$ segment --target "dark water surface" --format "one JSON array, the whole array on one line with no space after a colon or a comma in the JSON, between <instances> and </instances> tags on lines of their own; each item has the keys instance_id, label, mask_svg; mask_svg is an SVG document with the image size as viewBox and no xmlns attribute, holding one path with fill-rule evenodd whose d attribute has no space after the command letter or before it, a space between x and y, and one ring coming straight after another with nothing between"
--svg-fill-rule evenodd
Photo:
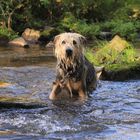
<instances>
[{"instance_id":1,"label":"dark water surface","mask_svg":"<svg viewBox=\"0 0 140 140\"><path fill-rule=\"evenodd\" d=\"M48 57L45 57L45 51L40 51L32 57L27 51L23 56L20 50L19 55L15 54L11 51L10 55L5 49L0 56L4 61L5 55L9 56L9 62L0 62L1 65L0 70L0 80L12 83L12 85L6 88L0 88L0 95L18 95L18 94L22 95L32 93L43 101L47 103L44 107L32 108L27 109L19 108L0 108L0 139L3 140L47 140L45 139L54 140L95 140L140 140L140 80L133 81L119 82L103 81L99 81L98 87L89 98L88 100L83 103L76 100L52 102L48 100L48 95L51 89L51 84L55 77L55 62L48 60ZM19 58L20 53L24 59L16 60L19 62L13 63L11 55L17 58ZM25 59L24 55L29 56L28 59ZM44 53L42 62L42 56L41 52ZM35 64L33 57L35 57ZM14 67L19 66L21 67Z\"/></svg>"}]
</instances>

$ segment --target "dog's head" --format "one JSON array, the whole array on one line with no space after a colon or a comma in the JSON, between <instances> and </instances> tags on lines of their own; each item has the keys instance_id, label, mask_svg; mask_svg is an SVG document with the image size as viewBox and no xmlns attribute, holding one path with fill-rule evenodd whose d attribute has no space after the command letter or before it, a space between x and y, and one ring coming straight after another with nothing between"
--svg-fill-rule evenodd
<instances>
[{"instance_id":1,"label":"dog's head","mask_svg":"<svg viewBox=\"0 0 140 140\"><path fill-rule=\"evenodd\" d=\"M83 55L83 52L86 41L85 37L79 34L75 33L63 33L58 35L57 35L54 40L55 48L55 56L56 56L58 60L64 60L66 62L71 61L75 61L73 60L77 59Z\"/></svg>"}]
</instances>

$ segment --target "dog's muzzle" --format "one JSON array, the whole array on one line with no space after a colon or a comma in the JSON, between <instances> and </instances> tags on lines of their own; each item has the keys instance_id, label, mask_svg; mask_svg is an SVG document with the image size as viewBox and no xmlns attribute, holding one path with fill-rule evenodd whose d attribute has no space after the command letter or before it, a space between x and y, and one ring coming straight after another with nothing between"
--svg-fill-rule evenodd
<instances>
[{"instance_id":1,"label":"dog's muzzle","mask_svg":"<svg viewBox=\"0 0 140 140\"><path fill-rule=\"evenodd\" d=\"M71 57L73 53L73 50L69 48L67 49L66 50L66 55L67 57Z\"/></svg>"}]
</instances>

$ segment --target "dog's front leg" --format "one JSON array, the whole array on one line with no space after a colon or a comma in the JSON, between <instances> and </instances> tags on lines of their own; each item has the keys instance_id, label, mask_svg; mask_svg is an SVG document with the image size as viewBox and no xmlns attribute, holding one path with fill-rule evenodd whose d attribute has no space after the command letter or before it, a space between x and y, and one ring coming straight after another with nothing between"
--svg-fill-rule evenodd
<instances>
[{"instance_id":1,"label":"dog's front leg","mask_svg":"<svg viewBox=\"0 0 140 140\"><path fill-rule=\"evenodd\" d=\"M87 73L87 69L86 65L83 69L83 74L81 83L79 91L79 97L83 100L84 98L84 101L87 97L87 90L86 79Z\"/></svg>"},{"instance_id":2,"label":"dog's front leg","mask_svg":"<svg viewBox=\"0 0 140 140\"><path fill-rule=\"evenodd\" d=\"M57 91L59 87L59 84L57 82L53 82L53 87L51 93L50 92L49 99L51 100L55 100L56 98Z\"/></svg>"},{"instance_id":3,"label":"dog's front leg","mask_svg":"<svg viewBox=\"0 0 140 140\"><path fill-rule=\"evenodd\" d=\"M78 93L80 100L84 100L87 99L87 95L86 86L83 82L84 81L78 81L80 82L76 85L79 85L78 89Z\"/></svg>"},{"instance_id":4,"label":"dog's front leg","mask_svg":"<svg viewBox=\"0 0 140 140\"><path fill-rule=\"evenodd\" d=\"M82 99L86 99L87 98L87 94L81 89L81 91L80 89L78 93L80 98Z\"/></svg>"}]
</instances>

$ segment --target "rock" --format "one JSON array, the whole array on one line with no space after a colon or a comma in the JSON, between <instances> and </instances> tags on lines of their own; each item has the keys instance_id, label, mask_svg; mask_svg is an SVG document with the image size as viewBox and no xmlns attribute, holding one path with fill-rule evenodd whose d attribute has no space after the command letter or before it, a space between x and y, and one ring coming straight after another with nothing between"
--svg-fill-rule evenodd
<instances>
[{"instance_id":1,"label":"rock","mask_svg":"<svg viewBox=\"0 0 140 140\"><path fill-rule=\"evenodd\" d=\"M100 77L104 68L104 66L99 66L101 67L94 66L97 78L98 79L100 79Z\"/></svg>"},{"instance_id":2,"label":"rock","mask_svg":"<svg viewBox=\"0 0 140 140\"><path fill-rule=\"evenodd\" d=\"M54 76L55 69L53 68L49 68L49 66L27 66L23 67L0 67L0 81L1 79L0 85L1 83L0 92L0 109L3 108L33 108L44 107L48 105L49 101L48 96L51 91L51 87L55 74Z\"/></svg>"},{"instance_id":3,"label":"rock","mask_svg":"<svg viewBox=\"0 0 140 140\"><path fill-rule=\"evenodd\" d=\"M104 68L99 78L99 79L103 80L114 81L124 81L128 80L132 79L130 80L135 79L133 80L138 79L140 79L140 64L139 62L137 63L135 65L135 62L132 66L128 66L126 65L122 66L123 68L116 69L112 69Z\"/></svg>"},{"instance_id":4,"label":"rock","mask_svg":"<svg viewBox=\"0 0 140 140\"><path fill-rule=\"evenodd\" d=\"M10 86L12 84L4 82L0 82L0 88L4 88Z\"/></svg>"},{"instance_id":5,"label":"rock","mask_svg":"<svg viewBox=\"0 0 140 140\"><path fill-rule=\"evenodd\" d=\"M9 45L17 46L26 47L24 48L28 47L29 47L29 46L25 40L23 39L25 38L20 37L19 38L15 38L15 39L9 42Z\"/></svg>"},{"instance_id":6,"label":"rock","mask_svg":"<svg viewBox=\"0 0 140 140\"><path fill-rule=\"evenodd\" d=\"M98 50L96 52L94 56L95 61L99 63L100 65L111 64L116 64L125 63L123 62L128 63L133 62L135 59L135 51L132 45L127 42L127 41L123 39L118 36L115 36L111 41L100 45L103 46Z\"/></svg>"},{"instance_id":7,"label":"rock","mask_svg":"<svg viewBox=\"0 0 140 140\"><path fill-rule=\"evenodd\" d=\"M32 29L29 28L25 29L25 30L22 34L22 36L25 40L30 42L33 43L37 43L40 36L40 31L39 31Z\"/></svg>"},{"instance_id":8,"label":"rock","mask_svg":"<svg viewBox=\"0 0 140 140\"><path fill-rule=\"evenodd\" d=\"M6 45L7 45L9 41L8 37L4 36L0 36L0 44L5 46Z\"/></svg>"},{"instance_id":9,"label":"rock","mask_svg":"<svg viewBox=\"0 0 140 140\"><path fill-rule=\"evenodd\" d=\"M8 130L0 130L0 136L3 135L8 135L17 134L17 132L16 131Z\"/></svg>"},{"instance_id":10,"label":"rock","mask_svg":"<svg viewBox=\"0 0 140 140\"><path fill-rule=\"evenodd\" d=\"M49 54L53 54L54 50L54 45L53 41L51 41L47 44L46 45L45 47L46 49Z\"/></svg>"},{"instance_id":11,"label":"rock","mask_svg":"<svg viewBox=\"0 0 140 140\"><path fill-rule=\"evenodd\" d=\"M54 44L53 41L49 41L51 42L47 43L45 47L48 48L54 48Z\"/></svg>"},{"instance_id":12,"label":"rock","mask_svg":"<svg viewBox=\"0 0 140 140\"><path fill-rule=\"evenodd\" d=\"M103 39L110 40L112 37L112 33L111 32L107 32L104 31L100 32L100 33L98 37L99 39Z\"/></svg>"},{"instance_id":13,"label":"rock","mask_svg":"<svg viewBox=\"0 0 140 140\"><path fill-rule=\"evenodd\" d=\"M46 45L45 47L46 49L49 54L53 54L54 50L54 45L53 41L51 41L47 44Z\"/></svg>"},{"instance_id":14,"label":"rock","mask_svg":"<svg viewBox=\"0 0 140 140\"><path fill-rule=\"evenodd\" d=\"M123 51L123 50L129 46L130 46L127 41L123 39L117 35L110 41L110 42L108 46L112 49L114 49L118 51L119 52Z\"/></svg>"}]
</instances>

